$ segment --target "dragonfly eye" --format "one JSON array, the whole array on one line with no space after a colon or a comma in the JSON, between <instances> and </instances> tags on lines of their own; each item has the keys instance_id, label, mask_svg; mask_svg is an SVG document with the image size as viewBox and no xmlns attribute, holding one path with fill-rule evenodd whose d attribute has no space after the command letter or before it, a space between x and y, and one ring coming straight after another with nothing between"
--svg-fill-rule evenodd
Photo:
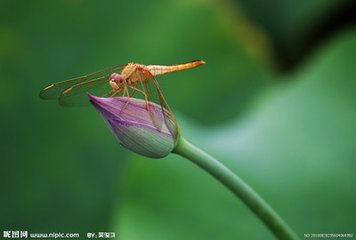
<instances>
[{"instance_id":1,"label":"dragonfly eye","mask_svg":"<svg viewBox=\"0 0 356 240\"><path fill-rule=\"evenodd\" d=\"M116 84L120 84L123 83L124 80L123 79L120 74L116 73L112 73L110 77L110 80L116 83Z\"/></svg>"}]
</instances>

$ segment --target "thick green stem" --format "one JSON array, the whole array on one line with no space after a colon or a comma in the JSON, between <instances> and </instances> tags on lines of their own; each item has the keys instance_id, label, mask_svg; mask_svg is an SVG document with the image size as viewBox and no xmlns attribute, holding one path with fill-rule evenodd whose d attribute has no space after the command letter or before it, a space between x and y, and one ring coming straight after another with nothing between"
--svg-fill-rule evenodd
<instances>
[{"instance_id":1,"label":"thick green stem","mask_svg":"<svg viewBox=\"0 0 356 240\"><path fill-rule=\"evenodd\" d=\"M213 176L228 188L250 208L274 234L278 239L291 240L296 240L298 237L276 212L248 185L240 178L223 164L189 142L180 136L177 145L173 152L184 157L193 162Z\"/></svg>"}]
</instances>

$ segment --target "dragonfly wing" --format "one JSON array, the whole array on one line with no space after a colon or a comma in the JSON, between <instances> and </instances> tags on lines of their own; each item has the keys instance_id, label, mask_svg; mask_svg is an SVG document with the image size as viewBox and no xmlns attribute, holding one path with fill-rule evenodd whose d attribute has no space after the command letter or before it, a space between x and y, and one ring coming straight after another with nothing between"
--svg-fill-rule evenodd
<instances>
[{"instance_id":1,"label":"dragonfly wing","mask_svg":"<svg viewBox=\"0 0 356 240\"><path fill-rule=\"evenodd\" d=\"M159 98L162 111L164 117L165 123L167 127L170 132L174 137L175 138L177 138L178 130L178 125L175 118L173 113L170 108L167 102L168 101L166 101L157 81L153 75L150 79L153 83L154 84Z\"/></svg>"},{"instance_id":2,"label":"dragonfly wing","mask_svg":"<svg viewBox=\"0 0 356 240\"><path fill-rule=\"evenodd\" d=\"M81 82L82 81L84 81L87 77L88 76L83 76L81 77L75 78L68 80L48 85L41 90L39 94L41 99L55 99L59 97L62 92L62 91L71 86Z\"/></svg>"},{"instance_id":3,"label":"dragonfly wing","mask_svg":"<svg viewBox=\"0 0 356 240\"><path fill-rule=\"evenodd\" d=\"M126 65L120 65L118 66L110 67L99 71L82 76L63 81L62 81L48 85L41 90L39 96L40 94L40 98L45 99L56 99L60 97L63 91L64 91L72 86L95 79L100 78L100 77L109 75L114 72L119 71L123 70L121 69Z\"/></svg>"},{"instance_id":4,"label":"dragonfly wing","mask_svg":"<svg viewBox=\"0 0 356 240\"><path fill-rule=\"evenodd\" d=\"M152 91L147 81L144 82L142 82L142 84L143 90L146 95L146 99L144 99L148 101L149 110L148 108L149 112L150 110L149 114L152 120L153 125L155 126L157 130L161 131L162 127L162 119L161 115L150 109L150 106L152 102L157 103L159 103L159 101L153 100L152 99L156 98L151 95Z\"/></svg>"},{"instance_id":5,"label":"dragonfly wing","mask_svg":"<svg viewBox=\"0 0 356 240\"><path fill-rule=\"evenodd\" d=\"M176 120L166 100L165 99L163 94L155 77L151 75L143 84L144 90L148 96L149 97L149 101L152 101L161 105L162 115L163 115L165 124L170 132L174 137L177 137L178 131L177 132L178 126ZM159 131L162 127L161 124L156 126L156 123L155 125Z\"/></svg>"},{"instance_id":6,"label":"dragonfly wing","mask_svg":"<svg viewBox=\"0 0 356 240\"><path fill-rule=\"evenodd\" d=\"M88 104L88 98L87 94L89 93L98 96L110 96L108 95L112 89L108 81L109 81L110 73L108 75L93 79L89 80L90 81L81 82L71 86L63 91L62 92L59 97L59 101L60 105L65 106L83 106Z\"/></svg>"}]
</instances>

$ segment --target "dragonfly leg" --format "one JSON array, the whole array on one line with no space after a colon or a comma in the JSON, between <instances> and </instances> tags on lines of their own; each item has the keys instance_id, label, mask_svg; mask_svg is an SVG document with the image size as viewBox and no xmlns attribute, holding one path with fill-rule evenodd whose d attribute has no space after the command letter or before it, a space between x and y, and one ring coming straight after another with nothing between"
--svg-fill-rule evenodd
<instances>
[{"instance_id":1,"label":"dragonfly leg","mask_svg":"<svg viewBox=\"0 0 356 240\"><path fill-rule=\"evenodd\" d=\"M123 88L123 92L122 97L125 97L125 95L128 96L129 94L128 95L128 90L127 86L124 86Z\"/></svg>"},{"instance_id":2,"label":"dragonfly leg","mask_svg":"<svg viewBox=\"0 0 356 240\"><path fill-rule=\"evenodd\" d=\"M129 103L131 98L133 95L135 91L135 87L136 85L134 86L128 86L133 89L132 90L130 94L129 94L127 86L125 86L124 92L123 96L125 96L125 91L127 95L127 100L123 107L122 108L120 112L120 113L126 108Z\"/></svg>"},{"instance_id":3,"label":"dragonfly leg","mask_svg":"<svg viewBox=\"0 0 356 240\"><path fill-rule=\"evenodd\" d=\"M104 96L106 97L113 97L119 93L122 89L123 88L118 88L120 89L113 89L108 93Z\"/></svg>"},{"instance_id":4,"label":"dragonfly leg","mask_svg":"<svg viewBox=\"0 0 356 240\"><path fill-rule=\"evenodd\" d=\"M145 92L140 89L136 88L136 84L135 86L130 86L130 87L133 91L137 91L143 94L145 98L146 101L147 96Z\"/></svg>"},{"instance_id":5,"label":"dragonfly leg","mask_svg":"<svg viewBox=\"0 0 356 240\"><path fill-rule=\"evenodd\" d=\"M150 107L149 109L149 103L147 94L142 90L135 87L131 86L132 89L137 91L141 93L141 95L142 93L145 99L146 105L146 107L149 112Z\"/></svg>"},{"instance_id":6,"label":"dragonfly leg","mask_svg":"<svg viewBox=\"0 0 356 240\"><path fill-rule=\"evenodd\" d=\"M143 94L144 98L145 98L146 106L147 111L150 111L149 99L147 98L149 98L147 90L144 89L146 89L144 83L141 81L140 80L141 85L144 90L140 90L139 92Z\"/></svg>"},{"instance_id":7,"label":"dragonfly leg","mask_svg":"<svg viewBox=\"0 0 356 240\"><path fill-rule=\"evenodd\" d=\"M131 98L134 94L135 90L134 87L130 86L131 89L132 87L132 90L130 94L128 94L128 97L127 101L123 107L123 109L125 109L129 103ZM128 89L127 92L128 93Z\"/></svg>"},{"instance_id":8,"label":"dragonfly leg","mask_svg":"<svg viewBox=\"0 0 356 240\"><path fill-rule=\"evenodd\" d=\"M132 90L130 96L131 98L133 96L135 91L138 90L140 90L136 88L136 84L137 85L136 83L134 86L129 86Z\"/></svg>"}]
</instances>

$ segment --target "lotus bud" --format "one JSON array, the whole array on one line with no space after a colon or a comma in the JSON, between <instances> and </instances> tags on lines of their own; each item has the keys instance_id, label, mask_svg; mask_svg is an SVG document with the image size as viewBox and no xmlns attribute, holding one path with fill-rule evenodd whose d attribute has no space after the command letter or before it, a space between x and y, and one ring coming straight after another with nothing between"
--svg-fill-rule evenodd
<instances>
[{"instance_id":1,"label":"lotus bud","mask_svg":"<svg viewBox=\"0 0 356 240\"><path fill-rule=\"evenodd\" d=\"M127 103L128 99L127 97L117 97L103 98L89 95L89 99L99 112L122 146L136 153L147 157L156 158L162 158L168 155L176 146L178 134L178 126L177 126L173 116L164 114L165 109L154 103L150 102L148 111L146 102L143 100L134 98L130 98L129 103Z\"/></svg>"}]
</instances>

